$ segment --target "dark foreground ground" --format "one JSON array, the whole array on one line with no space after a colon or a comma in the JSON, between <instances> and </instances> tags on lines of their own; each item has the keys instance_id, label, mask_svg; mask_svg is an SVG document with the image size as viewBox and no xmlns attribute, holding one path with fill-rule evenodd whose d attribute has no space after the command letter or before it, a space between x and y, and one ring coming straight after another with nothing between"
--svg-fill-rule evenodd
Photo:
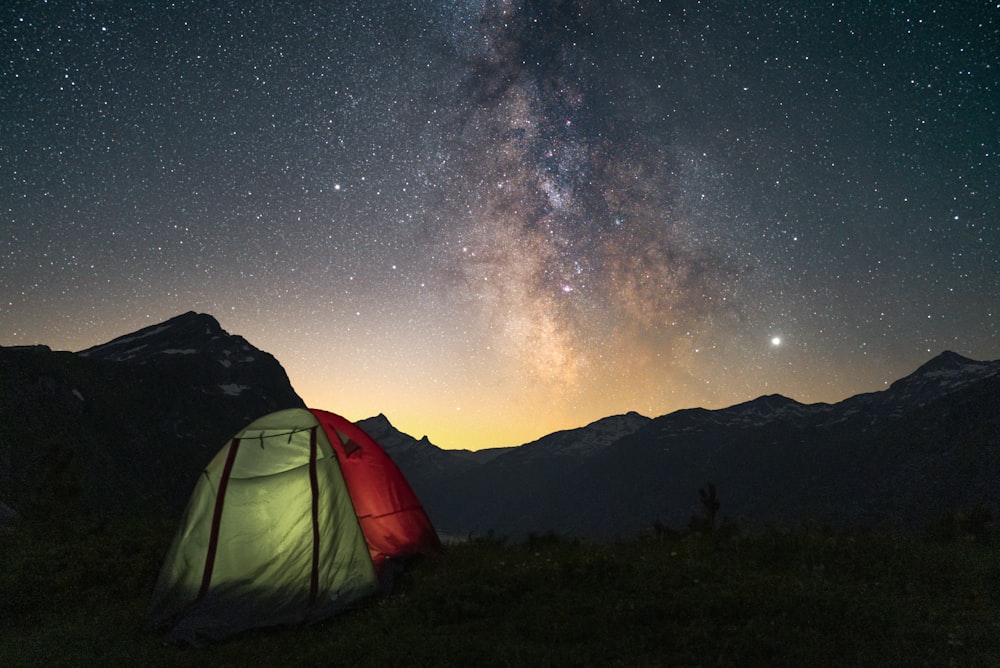
<instances>
[{"instance_id":1,"label":"dark foreground ground","mask_svg":"<svg viewBox=\"0 0 1000 668\"><path fill-rule=\"evenodd\" d=\"M145 628L145 606L173 530L164 524L54 530L23 526L0 533L0 666L347 666L1000 666L1000 546L955 535L934 536L805 528L744 533L656 534L622 543L589 543L544 536L516 544L488 537L446 547L442 555L413 564L391 592L337 618L310 627L250 632L224 643L199 648L172 646Z\"/></svg>"}]
</instances>

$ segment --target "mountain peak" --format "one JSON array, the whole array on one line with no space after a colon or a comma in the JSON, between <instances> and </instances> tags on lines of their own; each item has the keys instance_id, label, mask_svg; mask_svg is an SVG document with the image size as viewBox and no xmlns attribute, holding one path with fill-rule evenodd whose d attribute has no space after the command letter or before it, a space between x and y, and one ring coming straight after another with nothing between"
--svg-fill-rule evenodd
<instances>
[{"instance_id":1,"label":"mountain peak","mask_svg":"<svg viewBox=\"0 0 1000 668\"><path fill-rule=\"evenodd\" d=\"M971 365L978 365L982 363L965 357L955 352L946 350L922 365L916 370L915 374L919 374L931 372L948 371L956 370Z\"/></svg>"},{"instance_id":2,"label":"mountain peak","mask_svg":"<svg viewBox=\"0 0 1000 668\"><path fill-rule=\"evenodd\" d=\"M950 351L945 351L922 365L911 374L892 383L887 391L896 397L898 401L907 400L920 403L944 391L952 391L987 377L1000 373L1000 364L993 362L972 360Z\"/></svg>"},{"instance_id":3,"label":"mountain peak","mask_svg":"<svg viewBox=\"0 0 1000 668\"><path fill-rule=\"evenodd\" d=\"M35 347L30 355L0 349L0 418L19 424L18 439L0 439L0 497L19 511L52 494L52 488L79 490L78 509L104 515L144 508L180 512L195 480L221 443L252 420L277 410L304 405L275 357L250 345L244 338L224 332L213 316L189 312L78 353ZM74 436L59 442L58 457L34 457L33 443L48 443L50 424L58 416L56 431ZM123 406L128 410L127 424L121 421ZM5 511L0 505L0 525Z\"/></svg>"},{"instance_id":4,"label":"mountain peak","mask_svg":"<svg viewBox=\"0 0 1000 668\"><path fill-rule=\"evenodd\" d=\"M743 412L750 410L759 413L770 413L777 412L792 406L803 406L800 402L780 394L773 394L763 395L751 400L737 404L722 410L729 411Z\"/></svg>"},{"instance_id":5,"label":"mountain peak","mask_svg":"<svg viewBox=\"0 0 1000 668\"><path fill-rule=\"evenodd\" d=\"M713 411L707 411L722 420L740 422L761 423L782 417L788 417L801 414L807 406L795 400L779 394L769 394L760 396L754 399ZM698 420L704 413L694 408L695 412L689 415Z\"/></svg>"},{"instance_id":6,"label":"mountain peak","mask_svg":"<svg viewBox=\"0 0 1000 668\"><path fill-rule=\"evenodd\" d=\"M171 374L188 375L193 384L212 387L212 391L233 397L258 394L266 388L281 388L281 398L276 404L283 406L302 405L302 401L294 392L283 368L272 355L255 347L241 336L227 333L213 316L189 311L160 323L146 327L77 353L80 357L116 363L125 363L135 367L152 367Z\"/></svg>"},{"instance_id":7,"label":"mountain peak","mask_svg":"<svg viewBox=\"0 0 1000 668\"><path fill-rule=\"evenodd\" d=\"M401 439L407 443L419 443L418 439L402 432L394 426L385 414L380 412L377 415L357 421L356 424L381 445L385 448L389 443L388 450L399 443L396 443Z\"/></svg>"},{"instance_id":8,"label":"mountain peak","mask_svg":"<svg viewBox=\"0 0 1000 668\"><path fill-rule=\"evenodd\" d=\"M202 348L208 342L222 337L242 341L241 337L232 337L224 331L218 321L211 315L190 311L156 324L148 326L131 333L120 336L110 341L78 352L80 356L122 361L137 358L146 358L157 353L181 353Z\"/></svg>"},{"instance_id":9,"label":"mountain peak","mask_svg":"<svg viewBox=\"0 0 1000 668\"><path fill-rule=\"evenodd\" d=\"M944 351L919 367L911 374L894 382L890 388L906 386L916 383L921 383L938 380L954 376L960 379L965 376L978 377L984 374L991 375L995 372L995 363L970 359L951 351Z\"/></svg>"},{"instance_id":10,"label":"mountain peak","mask_svg":"<svg viewBox=\"0 0 1000 668\"><path fill-rule=\"evenodd\" d=\"M772 393L773 394L762 395L746 403L761 406L781 407L793 404L800 404L795 400L780 394Z\"/></svg>"}]
</instances>

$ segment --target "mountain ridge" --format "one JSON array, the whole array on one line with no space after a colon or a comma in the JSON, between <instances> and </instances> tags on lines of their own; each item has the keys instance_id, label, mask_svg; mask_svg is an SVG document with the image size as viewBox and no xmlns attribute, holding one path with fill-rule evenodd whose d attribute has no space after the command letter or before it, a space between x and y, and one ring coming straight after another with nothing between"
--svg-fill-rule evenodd
<instances>
[{"instance_id":1,"label":"mountain ridge","mask_svg":"<svg viewBox=\"0 0 1000 668\"><path fill-rule=\"evenodd\" d=\"M22 514L52 516L73 515L75 509L95 515L112 515L130 512L180 513L203 466L231 435L254 418L281 408L304 406L277 360L240 337L227 334L212 317L190 312L80 352L53 351L46 346L0 347L0 416L10 427L0 438L0 501Z\"/></svg>"},{"instance_id":2,"label":"mountain ridge","mask_svg":"<svg viewBox=\"0 0 1000 668\"><path fill-rule=\"evenodd\" d=\"M632 534L658 521L681 527L699 510L698 489L713 481L723 496L723 511L753 523L795 522L810 518L833 522L888 523L912 526L935 513L945 513L964 504L987 503L1000 505L1000 497L989 483L1000 471L1000 361L977 361L946 351L883 390L851 396L837 403L804 404L781 395L766 395L722 409L684 409L653 418L601 448L564 455L555 447L539 459L533 451L568 434L587 432L588 427L566 430L508 450L489 462L450 473L439 468L431 481L404 460L399 463L444 531L457 534L496 531L519 535L550 530L582 535L615 536Z\"/></svg>"},{"instance_id":3,"label":"mountain ridge","mask_svg":"<svg viewBox=\"0 0 1000 668\"><path fill-rule=\"evenodd\" d=\"M455 535L492 531L513 535L550 531L583 536L627 536L659 523L682 525L699 510L698 489L713 481L722 499L722 511L749 523L796 522L811 518L829 522L914 524L922 518L968 503L1000 504L994 480L1000 475L1000 361L976 361L946 350L883 390L855 395L833 404L807 404L773 393L716 410L686 409L651 418L630 411L550 434L518 446L477 451L447 450L399 431L383 413L358 421L400 466L440 530ZM304 404L276 359L238 335L226 333L213 316L189 312L78 352L54 351L43 345L0 348L0 416L20 426L0 438L0 500L8 517L48 495L106 512L130 505L177 514L201 468L231 434L265 412Z\"/></svg>"}]
</instances>

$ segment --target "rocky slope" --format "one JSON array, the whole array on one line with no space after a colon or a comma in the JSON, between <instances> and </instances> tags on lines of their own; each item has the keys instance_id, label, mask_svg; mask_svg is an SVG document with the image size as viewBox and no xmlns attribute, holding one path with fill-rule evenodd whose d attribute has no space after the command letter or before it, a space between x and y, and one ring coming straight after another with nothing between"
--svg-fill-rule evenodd
<instances>
[{"instance_id":1,"label":"rocky slope","mask_svg":"<svg viewBox=\"0 0 1000 668\"><path fill-rule=\"evenodd\" d=\"M97 516L146 511L177 513L184 506L199 472L225 441L250 420L277 409L303 405L278 361L242 338L225 332L213 316L187 313L79 353L53 351L44 346L0 348L0 420L9 427L0 434L0 501L23 515L72 516L81 510Z\"/></svg>"},{"instance_id":2,"label":"rocky slope","mask_svg":"<svg viewBox=\"0 0 1000 668\"><path fill-rule=\"evenodd\" d=\"M721 514L748 524L796 523L807 520L835 523L917 525L931 518L976 504L1000 505L1000 362L978 362L947 351L881 392L858 395L835 404L806 405L775 394L719 410L687 409L650 420L634 414L604 419L586 427L555 434L478 462L434 454L437 464L432 473L410 461L416 445L396 455L439 529L446 534L497 532L514 536L548 531L587 536L630 536L659 522L680 529L702 510L698 491L712 481L721 499ZM421 443L418 449L430 452L431 444Z\"/></svg>"}]
</instances>

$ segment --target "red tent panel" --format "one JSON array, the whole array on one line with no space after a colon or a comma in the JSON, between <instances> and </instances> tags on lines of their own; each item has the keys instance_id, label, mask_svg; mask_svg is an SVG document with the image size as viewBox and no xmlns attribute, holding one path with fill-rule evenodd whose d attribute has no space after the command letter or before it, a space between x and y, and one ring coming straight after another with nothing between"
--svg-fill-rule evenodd
<instances>
[{"instance_id":1,"label":"red tent panel","mask_svg":"<svg viewBox=\"0 0 1000 668\"><path fill-rule=\"evenodd\" d=\"M403 558L440 549L439 538L420 502L398 467L378 444L360 428L341 416L322 410L310 409L325 431L335 451L373 561L378 569L386 558Z\"/></svg>"}]
</instances>

